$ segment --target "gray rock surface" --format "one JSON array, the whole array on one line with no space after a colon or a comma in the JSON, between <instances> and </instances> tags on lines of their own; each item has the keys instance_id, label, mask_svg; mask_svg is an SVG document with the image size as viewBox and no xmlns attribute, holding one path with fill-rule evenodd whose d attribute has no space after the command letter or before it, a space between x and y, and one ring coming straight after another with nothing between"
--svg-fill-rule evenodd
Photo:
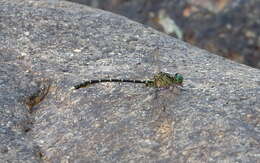
<instances>
[{"instance_id":1,"label":"gray rock surface","mask_svg":"<svg viewBox=\"0 0 260 163\"><path fill-rule=\"evenodd\" d=\"M5 0L0 2L0 123L0 157L2 162L128 162L146 162L150 161L173 162L254 162L260 161L260 71L246 66L235 63L189 45L120 16L99 10L67 2L51 1L22 1L16 0L10 1ZM162 71L173 73L179 72L183 74L185 79L183 89L178 88L157 90L136 84L123 84L113 83L97 84L90 87L73 91L69 88L87 79L97 79L106 77L143 79L152 77L156 69L156 65L153 60L153 50L159 46L159 64Z\"/></svg>"}]
</instances>

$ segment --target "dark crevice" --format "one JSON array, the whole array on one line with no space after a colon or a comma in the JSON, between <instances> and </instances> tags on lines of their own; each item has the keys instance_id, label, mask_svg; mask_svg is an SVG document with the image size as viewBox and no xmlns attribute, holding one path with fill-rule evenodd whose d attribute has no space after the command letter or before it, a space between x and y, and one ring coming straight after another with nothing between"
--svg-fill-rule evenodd
<instances>
[{"instance_id":1,"label":"dark crevice","mask_svg":"<svg viewBox=\"0 0 260 163\"><path fill-rule=\"evenodd\" d=\"M48 80L45 81L42 81L39 85L38 89L35 91L25 99L25 103L28 108L29 112L32 113L38 109L35 106L42 102L45 98L49 92L51 86L51 82Z\"/></svg>"}]
</instances>

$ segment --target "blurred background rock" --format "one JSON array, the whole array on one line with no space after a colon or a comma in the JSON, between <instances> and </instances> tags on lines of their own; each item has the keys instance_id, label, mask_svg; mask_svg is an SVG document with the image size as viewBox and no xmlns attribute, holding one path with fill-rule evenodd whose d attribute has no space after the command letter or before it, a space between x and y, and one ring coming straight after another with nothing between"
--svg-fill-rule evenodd
<instances>
[{"instance_id":1,"label":"blurred background rock","mask_svg":"<svg viewBox=\"0 0 260 163\"><path fill-rule=\"evenodd\" d=\"M106 10L125 16L133 20L152 27L168 34L219 55L230 59L256 68L260 68L260 0L189 0L68 0L71 1Z\"/></svg>"}]
</instances>

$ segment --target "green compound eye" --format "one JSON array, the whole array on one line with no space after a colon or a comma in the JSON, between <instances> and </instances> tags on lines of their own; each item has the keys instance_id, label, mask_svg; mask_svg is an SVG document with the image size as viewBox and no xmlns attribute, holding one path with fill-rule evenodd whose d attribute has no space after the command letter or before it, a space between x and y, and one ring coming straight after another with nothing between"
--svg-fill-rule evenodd
<instances>
[{"instance_id":1,"label":"green compound eye","mask_svg":"<svg viewBox=\"0 0 260 163\"><path fill-rule=\"evenodd\" d=\"M183 81L183 76L181 74L177 73L176 73L174 77L176 82L178 82L176 83L181 85Z\"/></svg>"}]
</instances>

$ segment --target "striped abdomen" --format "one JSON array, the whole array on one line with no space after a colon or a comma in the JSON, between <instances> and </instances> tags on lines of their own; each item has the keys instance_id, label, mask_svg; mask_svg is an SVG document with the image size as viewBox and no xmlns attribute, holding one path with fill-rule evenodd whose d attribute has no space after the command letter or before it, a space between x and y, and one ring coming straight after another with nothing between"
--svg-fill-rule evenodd
<instances>
[{"instance_id":1,"label":"striped abdomen","mask_svg":"<svg viewBox=\"0 0 260 163\"><path fill-rule=\"evenodd\" d=\"M98 83L107 82L121 82L136 83L140 83L144 84L149 85L153 84L155 82L152 80L139 80L123 79L102 79L98 80L89 80L79 84L73 87L76 89L77 89L89 86L89 85Z\"/></svg>"}]
</instances>

